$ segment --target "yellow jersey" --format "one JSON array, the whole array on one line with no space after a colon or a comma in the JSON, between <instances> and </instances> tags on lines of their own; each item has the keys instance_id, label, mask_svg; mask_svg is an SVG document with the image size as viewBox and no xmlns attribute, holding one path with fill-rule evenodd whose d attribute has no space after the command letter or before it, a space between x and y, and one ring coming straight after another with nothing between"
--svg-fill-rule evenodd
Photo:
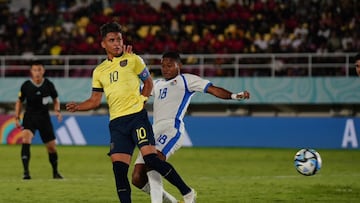
<instances>
[{"instance_id":1,"label":"yellow jersey","mask_svg":"<svg viewBox=\"0 0 360 203\"><path fill-rule=\"evenodd\" d=\"M93 91L101 91L105 93L106 98L109 108L110 120L123 116L139 112L143 109L145 98L140 93L140 88L141 82L139 76L147 68L146 65L141 57L135 54L125 53L119 57L115 57L111 60L106 59L93 70L92 85Z\"/></svg>"}]
</instances>

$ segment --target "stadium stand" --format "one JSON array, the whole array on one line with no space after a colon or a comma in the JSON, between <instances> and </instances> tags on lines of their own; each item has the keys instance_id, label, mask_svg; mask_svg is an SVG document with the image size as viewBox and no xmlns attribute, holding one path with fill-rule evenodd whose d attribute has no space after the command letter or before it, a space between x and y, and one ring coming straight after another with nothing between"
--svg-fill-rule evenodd
<instances>
[{"instance_id":1,"label":"stadium stand","mask_svg":"<svg viewBox=\"0 0 360 203\"><path fill-rule=\"evenodd\" d=\"M27 8L13 0L0 1L0 77L18 77L27 75L26 62L35 56L46 61L50 68L47 74L52 77L90 77L92 68L104 57L104 52L99 46L98 27L107 21L117 21L122 24L126 43L132 44L136 53L143 56L153 68L152 74L159 75L158 62L160 54L167 50L177 50L183 54L185 63L190 65L184 71L210 77L266 77L283 76L294 77L343 76L347 77L356 75L352 67L354 54L360 50L359 19L360 1L352 0L314 0L310 1L264 0L176 0L169 1L147 0L66 0L53 1L33 0ZM274 107L264 106L265 111L288 111ZM334 106L317 107L322 112L328 112ZM360 112L358 107L346 106L356 112ZM299 112L306 111L307 106L299 108ZM335 108L342 109L342 105Z\"/></svg>"},{"instance_id":2,"label":"stadium stand","mask_svg":"<svg viewBox=\"0 0 360 203\"><path fill-rule=\"evenodd\" d=\"M134 45L134 51L140 55L159 54L167 50L176 50L184 54L240 54L285 53L310 53L317 54L357 52L360 47L359 26L354 26L360 22L357 12L360 2L352 0L336 1L293 1L271 0L207 0L197 1L193 0L165 1L142 0L138 1L92 0L74 0L52 1L32 0L28 7L9 1L0 1L0 56L16 55L30 58L35 55L48 55L52 56L67 55L100 55L104 52L99 46L100 39L97 34L99 26L104 23L112 20L120 22L123 26L126 43ZM232 64L228 58L213 59L213 67L205 68L203 74L209 76L271 76L275 74L261 68L245 70L241 73L236 75L234 71L215 67L224 64ZM308 68L284 68L276 73L283 76L309 76ZM346 74L343 68L327 70L326 67L317 69L309 75L320 76L333 76ZM72 70L72 75L76 77L84 76L88 77L92 72L85 68ZM99 61L90 59L70 61L75 64L94 65ZM270 63L260 58L251 58L242 61L247 64L253 63L257 64ZM331 63L344 61L347 57L333 58L322 57L322 62ZM8 70L7 76L23 76L23 72ZM60 71L52 70L49 76L62 77L65 75ZM63 60L50 60L51 65L64 65ZM271 65L280 66L288 61L278 60ZM185 60L190 64L199 62L190 57ZM297 63L301 63L307 60L296 57ZM196 68L188 72L198 73L202 71ZM25 65L8 63L3 65ZM157 64L150 60L148 64Z\"/></svg>"},{"instance_id":3,"label":"stadium stand","mask_svg":"<svg viewBox=\"0 0 360 203\"><path fill-rule=\"evenodd\" d=\"M161 54L164 50L176 49L185 54L234 53L285 53L312 52L316 53L333 52L357 52L360 47L359 26L354 26L359 23L359 15L357 11L360 6L359 1L349 0L338 1L334 0L321 1L245 0L231 0L173 1L163 1L156 7L146 0L134 1L71 0L53 1L32 0L31 6L28 10L24 8L11 12L8 4L3 1L0 6L0 35L1 39L0 48L0 55L22 55L31 52L36 55L79 54L102 54L103 50L99 48L98 27L103 23L114 20L120 22L123 26L127 43L133 44L136 52L140 54Z\"/></svg>"}]
</instances>

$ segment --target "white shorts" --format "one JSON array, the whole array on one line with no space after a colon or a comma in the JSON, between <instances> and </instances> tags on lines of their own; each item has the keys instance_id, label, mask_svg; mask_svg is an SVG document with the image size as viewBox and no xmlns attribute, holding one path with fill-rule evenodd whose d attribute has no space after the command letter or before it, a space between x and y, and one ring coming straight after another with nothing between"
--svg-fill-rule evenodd
<instances>
[{"instance_id":1,"label":"white shorts","mask_svg":"<svg viewBox=\"0 0 360 203\"><path fill-rule=\"evenodd\" d=\"M162 152L166 157L167 160L172 154L173 154L182 146L183 140L183 136L181 136L185 134L185 131L183 123L178 125L180 126L177 128L174 127L174 122L173 120L171 121L163 121L156 124L153 127L155 139L156 147L157 150ZM139 153L135 163L144 163L144 161L140 152Z\"/></svg>"}]
</instances>

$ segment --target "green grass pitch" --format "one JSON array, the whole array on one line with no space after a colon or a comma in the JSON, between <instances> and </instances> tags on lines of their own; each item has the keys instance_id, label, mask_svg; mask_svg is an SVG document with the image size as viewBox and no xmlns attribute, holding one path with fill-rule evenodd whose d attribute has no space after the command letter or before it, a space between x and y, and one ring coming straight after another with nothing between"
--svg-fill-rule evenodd
<instances>
[{"instance_id":1,"label":"green grass pitch","mask_svg":"<svg viewBox=\"0 0 360 203\"><path fill-rule=\"evenodd\" d=\"M279 202L360 202L360 150L316 150L321 154L323 161L323 166L319 173L310 177L299 175L293 165L293 158L298 149L227 148L182 148L169 160L175 167L189 185L195 188L198 193L197 203L228 203ZM22 167L20 157L20 145L9 146L0 145L0 203L118 203L110 160L107 156L108 147L90 146L58 146L59 158L59 169L65 180L53 180L51 176L51 169L45 149L43 145L33 145L31 149L31 160L30 167L32 179L27 181L22 180ZM150 202L149 196L133 187L132 192L133 203L141 203ZM165 188L180 199L180 193L164 179ZM132 167L130 167L129 178L131 174Z\"/></svg>"}]
</instances>

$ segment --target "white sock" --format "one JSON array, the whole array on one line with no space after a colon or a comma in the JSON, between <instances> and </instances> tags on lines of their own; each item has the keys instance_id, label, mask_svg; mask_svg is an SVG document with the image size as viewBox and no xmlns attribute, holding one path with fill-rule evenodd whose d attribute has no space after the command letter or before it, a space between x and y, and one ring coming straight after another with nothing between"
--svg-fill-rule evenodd
<instances>
[{"instance_id":1,"label":"white sock","mask_svg":"<svg viewBox=\"0 0 360 203\"><path fill-rule=\"evenodd\" d=\"M163 191L162 178L161 174L160 174L154 170L150 170L152 171L147 172L148 180L148 182L150 186L150 190L151 202L154 203L162 203L163 195Z\"/></svg>"},{"instance_id":2,"label":"white sock","mask_svg":"<svg viewBox=\"0 0 360 203\"><path fill-rule=\"evenodd\" d=\"M164 190L163 191L163 203L176 203L178 202L176 198Z\"/></svg>"},{"instance_id":3,"label":"white sock","mask_svg":"<svg viewBox=\"0 0 360 203\"><path fill-rule=\"evenodd\" d=\"M141 190L148 194L150 194L150 186L148 181L142 189L141 187Z\"/></svg>"},{"instance_id":4,"label":"white sock","mask_svg":"<svg viewBox=\"0 0 360 203\"><path fill-rule=\"evenodd\" d=\"M163 189L163 195L162 193L163 197L162 195L163 199L163 203L176 203L178 202L176 198ZM150 186L148 181L146 184L141 190L148 194L150 194Z\"/></svg>"}]
</instances>

